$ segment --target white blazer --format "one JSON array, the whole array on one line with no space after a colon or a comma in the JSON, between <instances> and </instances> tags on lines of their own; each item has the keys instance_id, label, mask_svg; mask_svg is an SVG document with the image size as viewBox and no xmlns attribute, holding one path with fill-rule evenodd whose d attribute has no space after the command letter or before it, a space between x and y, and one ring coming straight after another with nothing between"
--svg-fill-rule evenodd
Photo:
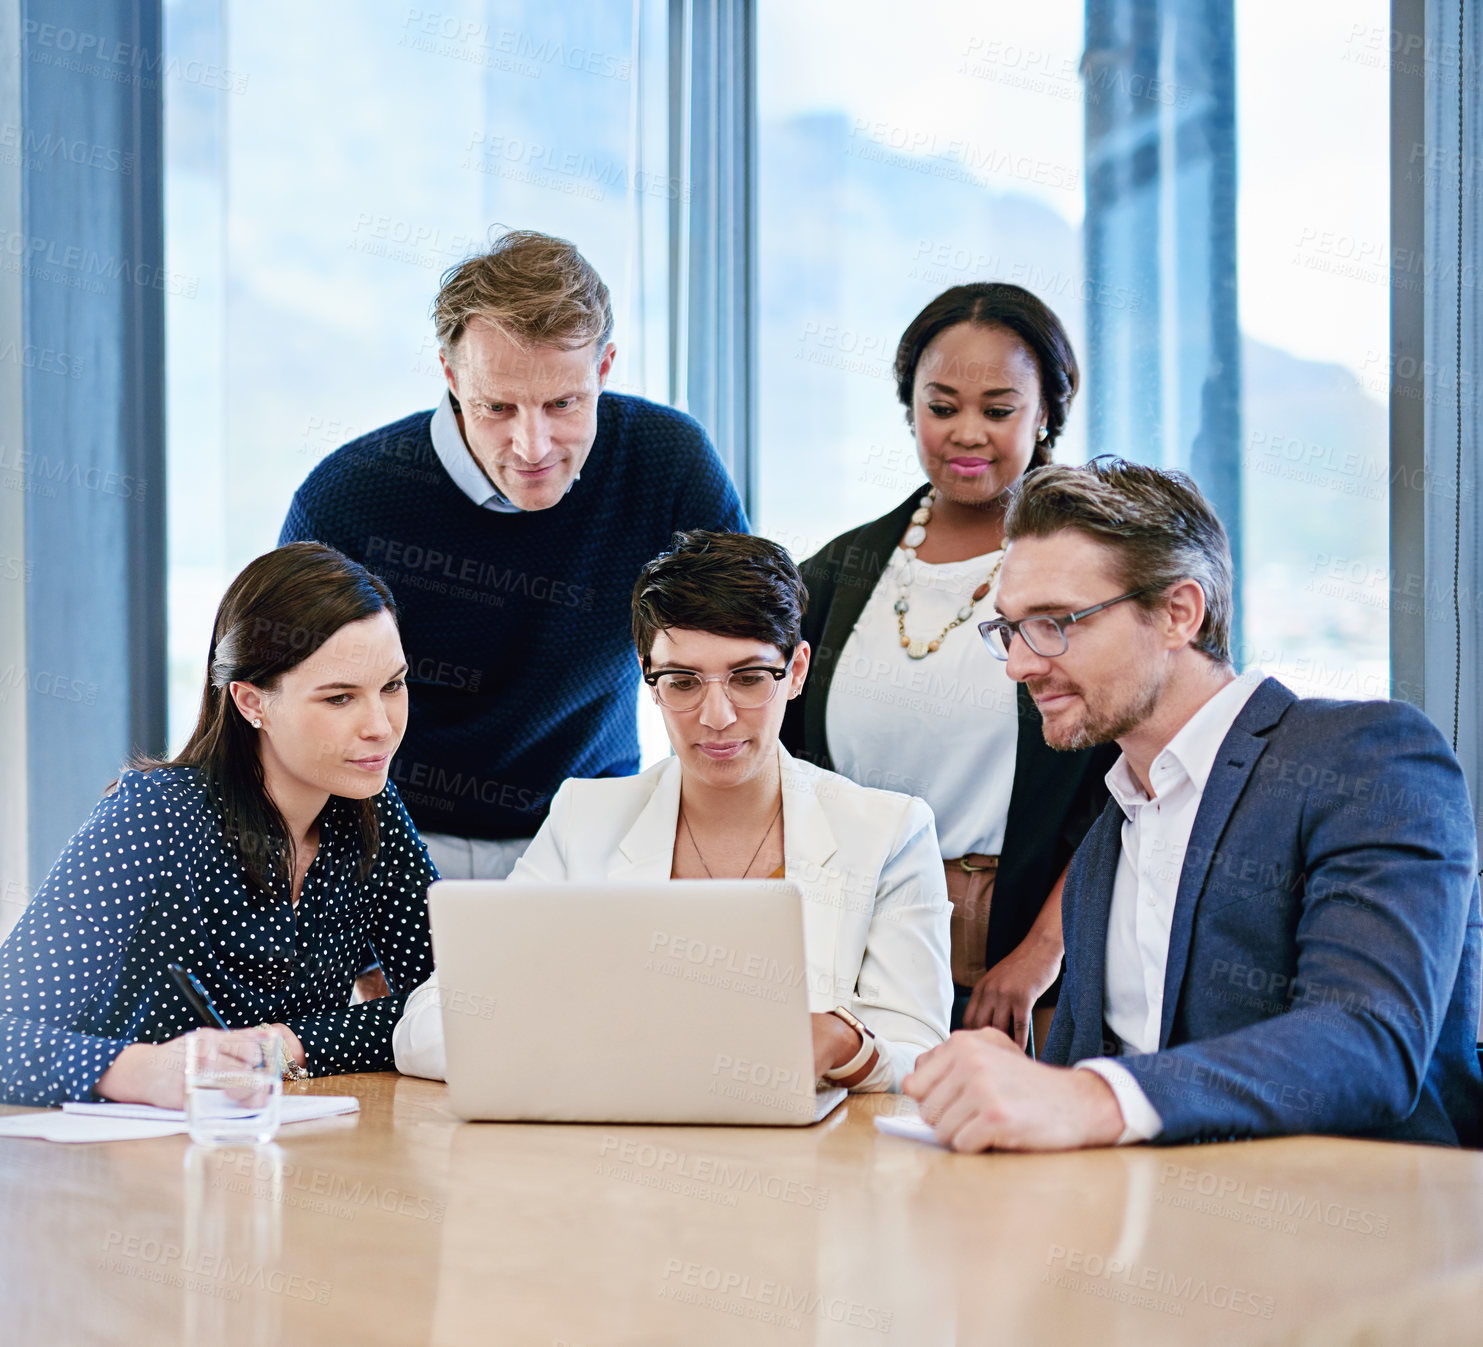
<instances>
[{"instance_id":1,"label":"white blazer","mask_svg":"<svg viewBox=\"0 0 1483 1347\"><path fill-rule=\"evenodd\" d=\"M802 890L809 1007L815 1013L844 1005L876 1033L881 1057L858 1091L896 1090L922 1051L946 1039L953 995L948 955L950 907L932 813L921 799L863 786L791 757L780 745L785 872ZM508 878L520 881L666 881L671 874L680 798L681 767L673 756L635 777L567 780L553 797L550 815ZM441 1079L447 1074L436 973L410 996L394 1032L395 1065L403 1073Z\"/></svg>"}]
</instances>

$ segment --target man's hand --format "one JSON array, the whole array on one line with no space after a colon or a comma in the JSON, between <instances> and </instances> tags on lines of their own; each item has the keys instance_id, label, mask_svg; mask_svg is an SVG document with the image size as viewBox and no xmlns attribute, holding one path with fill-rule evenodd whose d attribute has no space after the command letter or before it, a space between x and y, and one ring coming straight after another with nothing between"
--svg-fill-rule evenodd
<instances>
[{"instance_id":1,"label":"man's hand","mask_svg":"<svg viewBox=\"0 0 1483 1347\"><path fill-rule=\"evenodd\" d=\"M1036 1001L1054 982L1060 970L1063 950L1059 938L1045 939L1032 932L1011 953L987 971L977 982L965 1012L963 1024L965 1029L995 1028L1014 1039L1022 1051L1027 1051L1032 1011Z\"/></svg>"},{"instance_id":2,"label":"man's hand","mask_svg":"<svg viewBox=\"0 0 1483 1347\"><path fill-rule=\"evenodd\" d=\"M923 1117L933 1126L938 1141L960 1153L992 1149L1019 1150L1063 1150L1115 1144L1125 1125L1112 1089L1096 1073L1046 1065L1031 1060L1003 1033L993 1028L952 1033L948 1041L922 1054L902 1085L903 1092L917 1101Z\"/></svg>"}]
</instances>

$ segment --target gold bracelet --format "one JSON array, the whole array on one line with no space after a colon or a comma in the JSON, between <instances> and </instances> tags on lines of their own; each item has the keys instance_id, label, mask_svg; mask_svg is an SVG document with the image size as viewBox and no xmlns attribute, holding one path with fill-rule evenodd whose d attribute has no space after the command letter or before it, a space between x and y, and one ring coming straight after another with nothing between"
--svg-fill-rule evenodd
<instances>
[{"instance_id":1,"label":"gold bracelet","mask_svg":"<svg viewBox=\"0 0 1483 1347\"><path fill-rule=\"evenodd\" d=\"M280 1031L278 1036L279 1056L279 1064L281 1079L285 1081L296 1081L310 1078L306 1067L298 1064L289 1053ZM264 1022L257 1027L264 1029L276 1029L277 1026Z\"/></svg>"}]
</instances>

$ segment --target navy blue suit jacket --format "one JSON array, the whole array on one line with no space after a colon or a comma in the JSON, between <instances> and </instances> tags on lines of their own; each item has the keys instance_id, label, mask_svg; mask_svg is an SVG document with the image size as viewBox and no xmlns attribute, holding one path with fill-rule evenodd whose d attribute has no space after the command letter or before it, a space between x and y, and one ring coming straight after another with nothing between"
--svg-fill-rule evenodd
<instances>
[{"instance_id":1,"label":"navy blue suit jacket","mask_svg":"<svg viewBox=\"0 0 1483 1347\"><path fill-rule=\"evenodd\" d=\"M1476 832L1462 770L1441 734L1418 710L1403 703L1307 700L1269 678L1253 693L1222 743L1197 810L1177 892L1167 962L1159 1051L1122 1057L1164 1122L1160 1143L1297 1133L1323 1133L1446 1144L1483 1145L1483 1089L1477 1047L1482 931L1476 870ZM1064 892L1065 980L1043 1058L1063 1066L1118 1050L1103 1040L1106 931L1125 815L1111 800L1075 855Z\"/></svg>"}]
</instances>

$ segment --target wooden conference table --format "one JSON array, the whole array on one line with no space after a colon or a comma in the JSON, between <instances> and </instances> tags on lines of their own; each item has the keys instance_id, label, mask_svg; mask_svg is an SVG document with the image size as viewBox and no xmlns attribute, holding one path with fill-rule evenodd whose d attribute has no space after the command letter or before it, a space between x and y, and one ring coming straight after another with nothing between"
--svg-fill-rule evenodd
<instances>
[{"instance_id":1,"label":"wooden conference table","mask_svg":"<svg viewBox=\"0 0 1483 1347\"><path fill-rule=\"evenodd\" d=\"M0 1140L0 1342L30 1344L441 1344L955 1344L1476 1343L1483 1332L1483 1154L1316 1138L1059 1155L961 1157L875 1131L873 1115L914 1109L899 1097L858 1097L811 1130L459 1124L445 1108L443 1086L388 1074L331 1078L298 1088L359 1096L360 1114L284 1128L276 1145L258 1151L194 1149L184 1137L79 1146Z\"/></svg>"}]
</instances>

